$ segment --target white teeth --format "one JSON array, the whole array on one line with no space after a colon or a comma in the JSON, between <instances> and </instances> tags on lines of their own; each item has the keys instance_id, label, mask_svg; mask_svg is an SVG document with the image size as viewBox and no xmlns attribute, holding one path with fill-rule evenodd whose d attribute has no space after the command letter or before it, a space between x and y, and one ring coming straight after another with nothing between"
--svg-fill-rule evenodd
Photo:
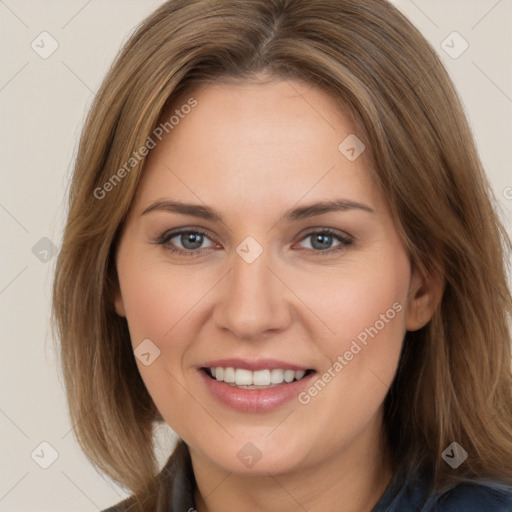
<instances>
[{"instance_id":1,"label":"white teeth","mask_svg":"<svg viewBox=\"0 0 512 512\"><path fill-rule=\"evenodd\" d=\"M260 370L262 371L257 371L253 372L252 377L252 384L255 385L270 385L271 381L270 376L270 371L268 370Z\"/></svg>"},{"instance_id":2,"label":"white teeth","mask_svg":"<svg viewBox=\"0 0 512 512\"><path fill-rule=\"evenodd\" d=\"M302 379L304 376L306 372L307 371L300 370L295 372L295 379L298 380Z\"/></svg>"},{"instance_id":3,"label":"white teeth","mask_svg":"<svg viewBox=\"0 0 512 512\"><path fill-rule=\"evenodd\" d=\"M284 370L280 369L275 369L271 370L271 383L274 384L281 384L284 380Z\"/></svg>"},{"instance_id":4,"label":"white teeth","mask_svg":"<svg viewBox=\"0 0 512 512\"><path fill-rule=\"evenodd\" d=\"M286 370L284 373L284 380L288 383L292 382L295 376L295 372L292 370Z\"/></svg>"},{"instance_id":5,"label":"white teeth","mask_svg":"<svg viewBox=\"0 0 512 512\"><path fill-rule=\"evenodd\" d=\"M254 371L243 369L236 369L232 367L225 368L221 367L210 368L212 376L218 381L221 381L239 386L267 386L281 384L284 382L289 383L293 381L302 379L307 372L303 370L297 371L291 370L275 369L269 370L269 369Z\"/></svg>"},{"instance_id":6,"label":"white teeth","mask_svg":"<svg viewBox=\"0 0 512 512\"><path fill-rule=\"evenodd\" d=\"M251 385L253 384L252 377L252 372L248 370L244 369L236 369L235 372L235 383L238 385Z\"/></svg>"},{"instance_id":7,"label":"white teeth","mask_svg":"<svg viewBox=\"0 0 512 512\"><path fill-rule=\"evenodd\" d=\"M235 372L234 368L229 367L224 369L224 382L229 383L234 383L235 381Z\"/></svg>"}]
</instances>

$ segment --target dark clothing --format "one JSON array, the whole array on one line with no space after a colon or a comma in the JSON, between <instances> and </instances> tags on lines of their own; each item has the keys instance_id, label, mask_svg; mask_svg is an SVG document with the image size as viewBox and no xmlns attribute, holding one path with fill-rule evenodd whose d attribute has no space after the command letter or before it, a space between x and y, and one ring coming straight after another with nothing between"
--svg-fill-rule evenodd
<instances>
[{"instance_id":1,"label":"dark clothing","mask_svg":"<svg viewBox=\"0 0 512 512\"><path fill-rule=\"evenodd\" d=\"M491 483L464 483L435 494L429 493L429 477L425 474L408 477L403 471L397 471L381 498L371 512L512 512L512 487ZM188 447L180 440L176 449L169 459L161 473L166 484L162 486L163 492L159 495L157 512L195 512L194 494L196 483L192 468ZM130 504L126 501L102 512L130 512Z\"/></svg>"}]
</instances>

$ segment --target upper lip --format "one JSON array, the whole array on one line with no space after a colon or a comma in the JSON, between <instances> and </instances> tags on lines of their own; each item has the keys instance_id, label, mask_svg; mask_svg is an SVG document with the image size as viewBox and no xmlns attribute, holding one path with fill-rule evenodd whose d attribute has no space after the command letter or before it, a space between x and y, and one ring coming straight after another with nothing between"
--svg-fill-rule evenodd
<instances>
[{"instance_id":1,"label":"upper lip","mask_svg":"<svg viewBox=\"0 0 512 512\"><path fill-rule=\"evenodd\" d=\"M260 359L254 360L235 358L229 358L227 359L221 359L208 361L199 366L202 368L207 368L220 367L226 368L230 367L255 371L269 369L278 369L300 371L306 371L310 368L275 359Z\"/></svg>"}]
</instances>

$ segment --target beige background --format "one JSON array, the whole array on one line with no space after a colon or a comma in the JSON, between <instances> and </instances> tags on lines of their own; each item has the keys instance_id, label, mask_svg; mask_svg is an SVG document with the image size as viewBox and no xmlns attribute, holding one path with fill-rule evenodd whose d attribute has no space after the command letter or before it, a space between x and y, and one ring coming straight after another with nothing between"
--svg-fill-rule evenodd
<instances>
[{"instance_id":1,"label":"beige background","mask_svg":"<svg viewBox=\"0 0 512 512\"><path fill-rule=\"evenodd\" d=\"M0 74L0 153L1 157L0 222L2 237L0 273L1 356L0 429L0 512L50 511L54 512L97 511L117 502L126 494L96 472L81 453L72 433L48 327L51 282L55 262L52 247L58 250L64 218L64 197L76 143L86 111L112 59L134 26L162 2L136 0L0 0L0 16L2 63ZM394 0L396 4L424 34L439 52L463 99L483 161L501 205L509 233L512 225L512 173L511 169L512 91L511 50L512 0ZM459 58L452 58L442 48L442 42L456 30L470 46ZM41 52L51 50L51 40L47 38L43 49L40 34L47 31L58 43L57 51L44 60L30 47L33 40ZM165 428L160 437L163 461L172 443L172 433ZM452 53L461 51L464 42L456 35L446 39ZM46 470L39 466L52 463L52 453L59 456Z\"/></svg>"}]
</instances>

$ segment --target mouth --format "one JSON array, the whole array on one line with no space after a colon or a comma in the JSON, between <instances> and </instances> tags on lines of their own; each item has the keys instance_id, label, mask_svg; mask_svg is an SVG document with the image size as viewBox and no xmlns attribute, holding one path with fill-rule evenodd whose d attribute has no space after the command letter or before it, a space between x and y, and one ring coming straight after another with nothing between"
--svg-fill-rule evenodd
<instances>
[{"instance_id":1,"label":"mouth","mask_svg":"<svg viewBox=\"0 0 512 512\"><path fill-rule=\"evenodd\" d=\"M279 368L265 369L254 371L242 368L228 367L216 366L218 367L203 367L200 369L208 377L212 380L226 384L234 388L249 390L263 390L286 385L298 382L308 377L316 371L312 369L303 370L283 369Z\"/></svg>"},{"instance_id":2,"label":"mouth","mask_svg":"<svg viewBox=\"0 0 512 512\"><path fill-rule=\"evenodd\" d=\"M213 398L215 402L232 410L247 413L265 413L274 411L298 398L301 392L312 383L318 374L316 370L289 361L271 358L250 359L233 357L229 358L205 361L196 367L197 373L201 378L209 398Z\"/></svg>"}]
</instances>

